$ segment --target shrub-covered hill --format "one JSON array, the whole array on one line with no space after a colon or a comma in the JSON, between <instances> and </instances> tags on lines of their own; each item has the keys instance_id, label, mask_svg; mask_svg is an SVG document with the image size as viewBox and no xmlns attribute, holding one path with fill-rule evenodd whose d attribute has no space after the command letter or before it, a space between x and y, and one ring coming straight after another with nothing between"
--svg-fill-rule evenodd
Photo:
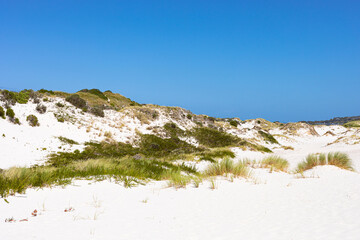
<instances>
[{"instance_id":1,"label":"shrub-covered hill","mask_svg":"<svg viewBox=\"0 0 360 240\"><path fill-rule=\"evenodd\" d=\"M11 161L31 165L35 163L43 163L51 156L65 156L69 158L91 158L104 156L110 157L112 153L118 156L138 156L171 159L187 158L214 159L208 154L219 155L212 150L221 149L226 151L233 148L262 152L269 152L279 149L290 151L294 148L290 146L298 137L305 136L317 137L323 134L320 126L317 130L312 126L305 123L287 123L271 122L261 118L243 121L238 118L221 119L203 115L198 115L179 107L170 107L147 104L140 104L119 94L108 91L103 92L97 89L83 89L75 93L68 93L42 89L37 91L27 90L16 92L5 90L0 90L0 142L3 146L9 146L9 151L4 147L3 156L7 159L6 164L0 162L0 168L13 165ZM330 129L335 135L349 130L343 127L337 129ZM130 152L125 151L121 144L134 148ZM99 144L95 149L93 143ZM108 147L110 151L101 148ZM356 143L356 138L352 143Z\"/></svg>"}]
</instances>

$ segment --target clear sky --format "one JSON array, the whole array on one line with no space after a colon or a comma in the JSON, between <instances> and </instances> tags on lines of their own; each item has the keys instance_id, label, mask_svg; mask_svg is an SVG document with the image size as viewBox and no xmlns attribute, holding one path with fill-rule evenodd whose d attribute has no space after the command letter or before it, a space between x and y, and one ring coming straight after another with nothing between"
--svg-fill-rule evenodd
<instances>
[{"instance_id":1,"label":"clear sky","mask_svg":"<svg viewBox=\"0 0 360 240\"><path fill-rule=\"evenodd\" d=\"M265 1L251 0L222 1L172 0L85 1L67 0L0 1L0 88L19 90L26 88L37 89L42 88L72 92L85 88L96 88L120 93L138 102L184 107L197 114L205 114L217 117L238 117L245 119L260 117L273 121L321 120L339 116L360 115L360 1L304 0Z\"/></svg>"}]
</instances>

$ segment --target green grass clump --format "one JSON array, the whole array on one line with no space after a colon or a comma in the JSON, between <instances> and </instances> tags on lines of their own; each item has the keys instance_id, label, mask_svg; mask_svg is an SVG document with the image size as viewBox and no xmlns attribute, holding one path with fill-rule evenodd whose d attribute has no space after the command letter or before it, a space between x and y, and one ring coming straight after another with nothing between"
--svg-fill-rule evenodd
<instances>
[{"instance_id":1,"label":"green grass clump","mask_svg":"<svg viewBox=\"0 0 360 240\"><path fill-rule=\"evenodd\" d=\"M263 137L266 142L269 142L273 144L279 144L277 140L269 133L267 133L263 131L259 130L258 133Z\"/></svg>"},{"instance_id":2,"label":"green grass clump","mask_svg":"<svg viewBox=\"0 0 360 240\"><path fill-rule=\"evenodd\" d=\"M4 119L5 119L5 112L2 106L0 106L0 117Z\"/></svg>"},{"instance_id":3,"label":"green grass clump","mask_svg":"<svg viewBox=\"0 0 360 240\"><path fill-rule=\"evenodd\" d=\"M299 163L295 171L300 173L307 170L311 169L316 166L321 165L333 165L338 167L341 168L349 170L353 170L351 159L349 157L346 153L338 152L331 152L327 154L327 155L323 153L319 154L309 154L303 162Z\"/></svg>"},{"instance_id":4,"label":"green grass clump","mask_svg":"<svg viewBox=\"0 0 360 240\"><path fill-rule=\"evenodd\" d=\"M297 167L296 172L302 172L310 169L316 166L321 165L325 165L326 163L326 155L324 154L308 154L304 162L299 163Z\"/></svg>"},{"instance_id":5,"label":"green grass clump","mask_svg":"<svg viewBox=\"0 0 360 240\"><path fill-rule=\"evenodd\" d=\"M272 169L274 168L280 171L287 171L289 164L287 160L282 158L278 156L272 155L274 156L269 156L265 158L261 161L261 165L265 167L269 167Z\"/></svg>"},{"instance_id":6,"label":"green grass clump","mask_svg":"<svg viewBox=\"0 0 360 240\"><path fill-rule=\"evenodd\" d=\"M229 174L232 174L237 177L242 177L246 178L249 177L250 172L245 162L240 161L236 163L231 159L227 158L221 161L211 164L205 172L204 175L207 176L221 176Z\"/></svg>"},{"instance_id":7,"label":"green grass clump","mask_svg":"<svg viewBox=\"0 0 360 240\"><path fill-rule=\"evenodd\" d=\"M333 165L338 167L341 168L349 170L353 170L352 163L351 159L349 157L346 153L338 152L329 152L327 156L327 162L329 165Z\"/></svg>"}]
</instances>

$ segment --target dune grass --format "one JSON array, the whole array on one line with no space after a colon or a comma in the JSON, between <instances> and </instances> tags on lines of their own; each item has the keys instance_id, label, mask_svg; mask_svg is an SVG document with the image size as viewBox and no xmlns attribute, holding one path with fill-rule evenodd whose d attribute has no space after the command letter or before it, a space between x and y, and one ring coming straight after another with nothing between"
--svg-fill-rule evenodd
<instances>
[{"instance_id":1,"label":"dune grass","mask_svg":"<svg viewBox=\"0 0 360 240\"><path fill-rule=\"evenodd\" d=\"M235 163L232 159L227 158L215 163L213 163L208 167L204 173L204 176L210 177L213 176L223 176L229 174L231 174L236 177L242 177L246 178L249 177L250 173L249 169L245 163L241 161L239 161Z\"/></svg>"},{"instance_id":2,"label":"dune grass","mask_svg":"<svg viewBox=\"0 0 360 240\"><path fill-rule=\"evenodd\" d=\"M287 160L275 155L270 156L266 157L261 161L261 166L264 167L268 167L272 169L277 169L277 170L286 172L289 166L289 164Z\"/></svg>"},{"instance_id":3,"label":"dune grass","mask_svg":"<svg viewBox=\"0 0 360 240\"><path fill-rule=\"evenodd\" d=\"M29 168L11 168L0 172L0 196L3 197L17 193L24 193L27 188L34 187L47 187L57 185L63 185L70 184L73 179L87 179L102 180L112 178L117 181L122 182L127 186L149 180L167 180L171 178L175 179L177 177L173 174L181 174L196 175L198 174L195 168L187 166L183 164L179 165L168 162L163 162L153 159L137 159L126 157L121 159L115 158L110 158L92 159L84 161L79 161L70 163L64 166L37 166Z\"/></svg>"},{"instance_id":4,"label":"dune grass","mask_svg":"<svg viewBox=\"0 0 360 240\"><path fill-rule=\"evenodd\" d=\"M351 158L345 153L339 152L332 152L327 154L327 162L329 165L333 165L338 167L341 168L349 170L353 170Z\"/></svg>"},{"instance_id":5,"label":"dune grass","mask_svg":"<svg viewBox=\"0 0 360 240\"><path fill-rule=\"evenodd\" d=\"M349 170L353 170L351 159L349 157L346 153L338 152L331 152L327 154L327 155L323 153L317 154L309 154L303 162L300 162L295 170L295 172L300 173L313 168L314 167L321 165L333 165L338 167L341 168Z\"/></svg>"}]
</instances>

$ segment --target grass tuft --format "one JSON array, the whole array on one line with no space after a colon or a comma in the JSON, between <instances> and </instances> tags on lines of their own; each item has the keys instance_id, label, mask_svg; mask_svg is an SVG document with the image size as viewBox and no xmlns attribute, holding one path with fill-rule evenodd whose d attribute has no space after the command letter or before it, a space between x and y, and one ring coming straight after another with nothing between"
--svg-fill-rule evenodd
<instances>
[{"instance_id":1,"label":"grass tuft","mask_svg":"<svg viewBox=\"0 0 360 240\"><path fill-rule=\"evenodd\" d=\"M237 177L242 177L246 178L249 177L250 173L246 163L240 161L236 163L231 159L227 158L228 159L223 159L223 160L216 163L211 164L205 172L205 176L221 176L229 174L232 174Z\"/></svg>"},{"instance_id":2,"label":"grass tuft","mask_svg":"<svg viewBox=\"0 0 360 240\"><path fill-rule=\"evenodd\" d=\"M269 156L265 158L261 161L261 165L264 167L269 167L272 169L274 168L280 171L287 171L289 165L288 161L278 156L272 155L274 156Z\"/></svg>"}]
</instances>

